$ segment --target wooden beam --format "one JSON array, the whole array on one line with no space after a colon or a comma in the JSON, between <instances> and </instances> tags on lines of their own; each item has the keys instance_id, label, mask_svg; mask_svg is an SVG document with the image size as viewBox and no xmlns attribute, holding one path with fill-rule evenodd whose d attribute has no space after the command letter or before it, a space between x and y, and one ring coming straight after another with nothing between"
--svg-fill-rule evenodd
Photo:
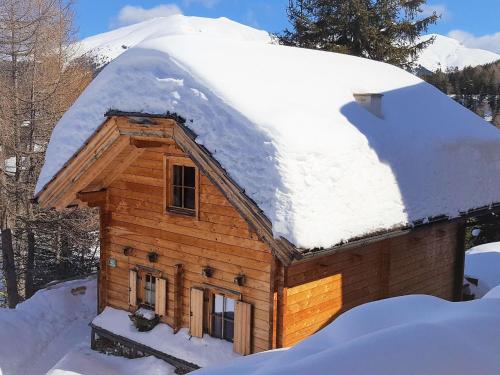
<instances>
[{"instance_id":1,"label":"wooden beam","mask_svg":"<svg viewBox=\"0 0 500 375\"><path fill-rule=\"evenodd\" d=\"M183 287L182 283L183 277L182 278L183 270L183 264L175 264L173 292L174 296L173 307L174 313L173 322L173 326L174 334L178 332L182 327L182 309Z\"/></svg>"},{"instance_id":2,"label":"wooden beam","mask_svg":"<svg viewBox=\"0 0 500 375\"><path fill-rule=\"evenodd\" d=\"M458 223L457 233L456 240L457 241L456 246L455 270L454 291L454 301L461 301L463 292L464 269L465 265L465 238L466 226L463 220Z\"/></svg>"},{"instance_id":3,"label":"wooden beam","mask_svg":"<svg viewBox=\"0 0 500 375\"><path fill-rule=\"evenodd\" d=\"M140 149L157 148L162 148L166 146L166 142L155 141L132 138L131 141L131 145L132 145Z\"/></svg>"},{"instance_id":4,"label":"wooden beam","mask_svg":"<svg viewBox=\"0 0 500 375\"><path fill-rule=\"evenodd\" d=\"M106 203L107 193L106 189L103 189L98 191L84 192L78 192L77 195L77 199L81 201L82 202L87 203L89 207L97 207L102 205Z\"/></svg>"},{"instance_id":5,"label":"wooden beam","mask_svg":"<svg viewBox=\"0 0 500 375\"><path fill-rule=\"evenodd\" d=\"M70 202L74 200L77 192L83 190L87 186L104 170L106 166L110 164L115 157L128 147L130 147L130 139L127 137L121 137L110 147L106 151L104 154L98 156L93 163L90 163L86 169L81 171L81 173L72 180L67 188L60 195L57 199L57 204L54 205L56 209L61 210L65 208Z\"/></svg>"},{"instance_id":6,"label":"wooden beam","mask_svg":"<svg viewBox=\"0 0 500 375\"><path fill-rule=\"evenodd\" d=\"M116 128L116 122L110 119L101 126L100 128L86 143L65 165L40 193L38 197L38 200L42 208L54 207L57 200L61 192L68 187L72 180L82 173L82 168L87 168L93 161L107 150L120 136Z\"/></svg>"}]
</instances>

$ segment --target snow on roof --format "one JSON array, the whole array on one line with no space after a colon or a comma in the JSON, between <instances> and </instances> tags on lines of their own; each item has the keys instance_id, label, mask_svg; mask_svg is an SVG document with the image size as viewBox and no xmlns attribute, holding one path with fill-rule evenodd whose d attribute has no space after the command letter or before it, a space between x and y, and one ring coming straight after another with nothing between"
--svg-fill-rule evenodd
<instances>
[{"instance_id":1,"label":"snow on roof","mask_svg":"<svg viewBox=\"0 0 500 375\"><path fill-rule=\"evenodd\" d=\"M410 224L414 221L441 215L456 216L462 211L500 202L500 132L490 125L415 76L393 66L352 56L275 45L261 32L225 19L207 19L178 15L157 19L112 32L113 40L102 44L132 45L102 71L59 122L53 133L36 190L40 191L102 122L104 113L109 109L154 113L174 112L188 119L187 125L198 135L197 142L205 146L229 174L259 206L271 221L275 235L284 237L302 248L328 247L358 236ZM355 101L354 94L382 93L382 118L378 118ZM140 34L142 40L133 39Z\"/></svg>"}]
</instances>

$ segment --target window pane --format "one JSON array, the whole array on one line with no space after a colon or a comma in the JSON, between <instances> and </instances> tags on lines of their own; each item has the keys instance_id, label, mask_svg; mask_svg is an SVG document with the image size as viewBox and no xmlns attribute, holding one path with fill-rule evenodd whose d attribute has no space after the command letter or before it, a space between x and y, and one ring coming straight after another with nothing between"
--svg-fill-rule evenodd
<instances>
[{"instance_id":1,"label":"window pane","mask_svg":"<svg viewBox=\"0 0 500 375\"><path fill-rule=\"evenodd\" d=\"M224 320L224 335L223 339L227 340L228 341L233 341L234 333L234 321Z\"/></svg>"},{"instance_id":2,"label":"window pane","mask_svg":"<svg viewBox=\"0 0 500 375\"><path fill-rule=\"evenodd\" d=\"M172 206L179 207L183 207L182 204L182 187L178 187L174 186L173 189Z\"/></svg>"},{"instance_id":3,"label":"window pane","mask_svg":"<svg viewBox=\"0 0 500 375\"><path fill-rule=\"evenodd\" d=\"M195 189L189 188L184 188L184 208L193 209L195 209Z\"/></svg>"},{"instance_id":4,"label":"window pane","mask_svg":"<svg viewBox=\"0 0 500 375\"><path fill-rule=\"evenodd\" d=\"M235 303L235 302L233 299L227 298L225 300L225 317L230 319L234 319Z\"/></svg>"},{"instance_id":5,"label":"window pane","mask_svg":"<svg viewBox=\"0 0 500 375\"><path fill-rule=\"evenodd\" d=\"M172 181L173 185L181 186L182 184L182 171L183 167L181 166L174 165L173 168L173 172Z\"/></svg>"},{"instance_id":6,"label":"window pane","mask_svg":"<svg viewBox=\"0 0 500 375\"><path fill-rule=\"evenodd\" d=\"M218 338L223 338L222 335L222 317L219 315L213 315L212 322L212 331L211 336Z\"/></svg>"},{"instance_id":7,"label":"window pane","mask_svg":"<svg viewBox=\"0 0 500 375\"><path fill-rule=\"evenodd\" d=\"M222 313L223 311L223 306L224 300L223 296L219 295L215 295L214 298L214 313Z\"/></svg>"},{"instance_id":8,"label":"window pane","mask_svg":"<svg viewBox=\"0 0 500 375\"><path fill-rule=\"evenodd\" d=\"M193 167L184 167L184 183L183 185L187 187L191 187L194 188L195 186L195 168Z\"/></svg>"}]
</instances>

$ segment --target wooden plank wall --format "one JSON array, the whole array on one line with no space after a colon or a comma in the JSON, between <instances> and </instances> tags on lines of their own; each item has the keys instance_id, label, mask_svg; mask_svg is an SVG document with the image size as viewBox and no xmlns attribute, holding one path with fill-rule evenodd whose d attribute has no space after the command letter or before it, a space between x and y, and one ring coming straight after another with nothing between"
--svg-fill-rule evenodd
<instances>
[{"instance_id":1,"label":"wooden plank wall","mask_svg":"<svg viewBox=\"0 0 500 375\"><path fill-rule=\"evenodd\" d=\"M270 279L272 256L269 249L249 228L247 224L216 187L203 175L200 179L200 193L199 220L186 216L164 213L163 201L163 155L184 156L183 152L172 144L168 150L146 151L108 187L108 200L106 216L109 222L105 227L105 259L101 262L106 271L106 299L103 303L121 309L128 309L128 270L138 265L160 269L170 285L174 282L175 267L178 263L183 265L182 327L189 327L189 292L191 287L208 283L240 292L243 301L253 305L252 326L252 351L268 350L272 346L269 330L272 325L272 296ZM168 287L167 315L164 321L172 325L174 313L174 287ZM146 259L149 251L159 252L158 263L151 263ZM118 268L108 268L105 262L110 255L118 260ZM213 277L205 278L201 275L203 266L209 266L214 270ZM232 281L240 273L245 275L245 284L240 287ZM123 247L133 247L134 254L126 257L123 253Z\"/></svg>"},{"instance_id":2,"label":"wooden plank wall","mask_svg":"<svg viewBox=\"0 0 500 375\"><path fill-rule=\"evenodd\" d=\"M309 261L297 263L286 269L284 294L283 321L281 333L281 345L286 347L295 344L325 326L341 313L360 304L388 297L416 293L433 295L450 300L453 298L453 290L457 243L458 224L448 223L434 225L416 230L403 236L385 240L323 257L313 258Z\"/></svg>"}]
</instances>

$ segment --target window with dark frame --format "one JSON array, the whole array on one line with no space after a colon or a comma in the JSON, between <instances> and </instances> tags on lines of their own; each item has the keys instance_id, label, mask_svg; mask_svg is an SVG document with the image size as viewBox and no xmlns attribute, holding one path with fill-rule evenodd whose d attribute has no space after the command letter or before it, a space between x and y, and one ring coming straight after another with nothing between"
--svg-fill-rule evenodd
<instances>
[{"instance_id":1,"label":"window with dark frame","mask_svg":"<svg viewBox=\"0 0 500 375\"><path fill-rule=\"evenodd\" d=\"M211 326L211 336L231 342L233 342L234 334L234 324L235 304L235 300L220 294L213 294L212 297Z\"/></svg>"},{"instance_id":2,"label":"window with dark frame","mask_svg":"<svg viewBox=\"0 0 500 375\"><path fill-rule=\"evenodd\" d=\"M144 305L153 309L155 308L156 296L156 278L150 274L145 274L144 277L144 298L143 303Z\"/></svg>"},{"instance_id":3,"label":"window with dark frame","mask_svg":"<svg viewBox=\"0 0 500 375\"><path fill-rule=\"evenodd\" d=\"M196 171L195 167L180 165L173 165L171 183L172 181L171 193L172 195L170 205L172 209L178 209L189 212L194 212L196 208Z\"/></svg>"}]
</instances>

